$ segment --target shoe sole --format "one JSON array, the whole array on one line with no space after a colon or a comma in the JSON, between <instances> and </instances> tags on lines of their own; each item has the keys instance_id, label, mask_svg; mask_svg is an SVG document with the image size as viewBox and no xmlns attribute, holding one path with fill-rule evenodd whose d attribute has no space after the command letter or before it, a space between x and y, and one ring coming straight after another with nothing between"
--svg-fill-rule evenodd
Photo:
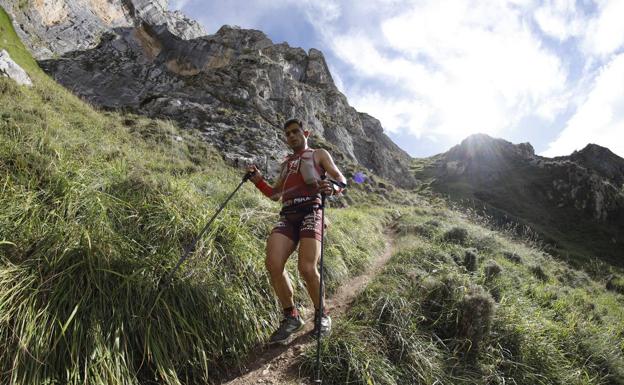
<instances>
[{"instance_id":1,"label":"shoe sole","mask_svg":"<svg viewBox=\"0 0 624 385\"><path fill-rule=\"evenodd\" d=\"M283 340L274 341L270 341L269 340L268 345L282 345L284 346L289 344L294 340L295 334L304 328L305 324L302 324L302 325L291 333L290 336Z\"/></svg>"}]
</instances>

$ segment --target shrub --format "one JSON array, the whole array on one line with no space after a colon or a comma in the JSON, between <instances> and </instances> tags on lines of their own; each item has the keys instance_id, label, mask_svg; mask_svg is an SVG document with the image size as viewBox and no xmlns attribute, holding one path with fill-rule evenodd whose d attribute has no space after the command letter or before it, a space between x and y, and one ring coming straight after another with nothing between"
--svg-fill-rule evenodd
<instances>
[{"instance_id":1,"label":"shrub","mask_svg":"<svg viewBox=\"0 0 624 385\"><path fill-rule=\"evenodd\" d=\"M465 228L459 227L454 227L444 233L443 237L443 241L451 243L460 244L465 244L468 239L468 232Z\"/></svg>"},{"instance_id":2,"label":"shrub","mask_svg":"<svg viewBox=\"0 0 624 385\"><path fill-rule=\"evenodd\" d=\"M494 260L493 259L489 259L486 263L484 269L484 273L486 280L487 281L488 281L496 277L501 273L502 269L500 265Z\"/></svg>"},{"instance_id":3,"label":"shrub","mask_svg":"<svg viewBox=\"0 0 624 385\"><path fill-rule=\"evenodd\" d=\"M529 271L537 278L542 281L547 281L549 277L548 276L547 274L540 265L532 264L533 265L529 266Z\"/></svg>"},{"instance_id":4,"label":"shrub","mask_svg":"<svg viewBox=\"0 0 624 385\"><path fill-rule=\"evenodd\" d=\"M616 275L610 275L607 280L606 285L606 289L612 291L614 291L621 294L624 294L624 278Z\"/></svg>"},{"instance_id":5,"label":"shrub","mask_svg":"<svg viewBox=\"0 0 624 385\"><path fill-rule=\"evenodd\" d=\"M474 362L479 352L481 345L488 334L493 321L495 310L495 302L489 293L482 286L471 286L468 292L462 299L460 303L460 307L458 331L458 337L464 339L464 343L460 344L461 350L466 353L465 358L470 362Z\"/></svg>"},{"instance_id":6,"label":"shrub","mask_svg":"<svg viewBox=\"0 0 624 385\"><path fill-rule=\"evenodd\" d=\"M514 252L506 251L504 251L503 254L504 257L510 261L518 264L522 263L522 259L521 256Z\"/></svg>"},{"instance_id":7,"label":"shrub","mask_svg":"<svg viewBox=\"0 0 624 385\"><path fill-rule=\"evenodd\" d=\"M468 271L473 272L477 270L478 259L478 255L475 249L467 249L464 253L463 261L463 265Z\"/></svg>"}]
</instances>

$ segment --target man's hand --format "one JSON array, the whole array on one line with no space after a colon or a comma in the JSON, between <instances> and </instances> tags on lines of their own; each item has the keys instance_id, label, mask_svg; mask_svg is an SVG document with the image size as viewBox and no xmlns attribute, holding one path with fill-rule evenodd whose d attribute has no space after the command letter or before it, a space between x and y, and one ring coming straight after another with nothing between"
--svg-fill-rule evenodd
<instances>
[{"instance_id":1,"label":"man's hand","mask_svg":"<svg viewBox=\"0 0 624 385\"><path fill-rule=\"evenodd\" d=\"M333 185L333 183L326 179L318 182L320 192L328 196L333 195L335 191Z\"/></svg>"},{"instance_id":2,"label":"man's hand","mask_svg":"<svg viewBox=\"0 0 624 385\"><path fill-rule=\"evenodd\" d=\"M254 174L248 179L255 184L262 180L263 178L262 174L255 164L251 164L247 166L247 172L252 173Z\"/></svg>"}]
</instances>

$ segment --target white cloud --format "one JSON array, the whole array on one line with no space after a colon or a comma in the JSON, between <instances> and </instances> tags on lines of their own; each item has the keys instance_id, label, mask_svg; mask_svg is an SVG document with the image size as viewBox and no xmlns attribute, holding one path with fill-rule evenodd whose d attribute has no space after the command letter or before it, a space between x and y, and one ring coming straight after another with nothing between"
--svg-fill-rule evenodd
<instances>
[{"instance_id":1,"label":"white cloud","mask_svg":"<svg viewBox=\"0 0 624 385\"><path fill-rule=\"evenodd\" d=\"M388 131L395 131L409 127L410 133L443 135L454 140L460 140L471 133L480 132L499 134L565 90L567 73L558 57L544 49L539 40L524 23L520 12L513 7L497 2L487 4L448 0L424 2L381 22L382 37L377 39L368 31L351 30L346 33L332 36L332 40L328 42L337 56L350 65L360 75L394 85L407 96L388 95L384 96L361 94L363 87L346 87L352 105L377 117ZM542 117L553 119L562 104L550 103L549 108L543 107ZM384 53L388 47L400 55Z\"/></svg>"},{"instance_id":2,"label":"white cloud","mask_svg":"<svg viewBox=\"0 0 624 385\"><path fill-rule=\"evenodd\" d=\"M556 140L549 144L548 149L541 155L550 157L569 154L584 147L589 143L595 143L606 147L623 158L624 155L624 54L619 54L610 62L602 68L586 100L569 120L565 127Z\"/></svg>"},{"instance_id":3,"label":"white cloud","mask_svg":"<svg viewBox=\"0 0 624 385\"><path fill-rule=\"evenodd\" d=\"M600 56L605 56L617 52L624 44L624 22L622 21L624 16L624 1L620 0L600 0L598 3L599 14L589 22L583 46L586 52Z\"/></svg>"},{"instance_id":4,"label":"white cloud","mask_svg":"<svg viewBox=\"0 0 624 385\"><path fill-rule=\"evenodd\" d=\"M621 54L624 47L624 0L287 0L256 0L249 2L238 1L214 3L210 11L199 15L209 31L215 31L223 22L261 30L266 25L280 24L277 30L299 32L298 23L314 27L315 46L325 52L335 82L354 107L379 119L386 131L407 133L441 143L455 143L472 133L483 132L502 137L520 137L521 123L531 122L533 136L521 140L533 142L536 148L545 148L544 137L552 138L557 127L548 127L555 122L565 129L547 150L548 154L566 154L591 142L606 145L623 155L620 145L624 110L624 94L614 85L624 86ZM173 8L204 9L205 5L199 0L172 0ZM285 20L284 14L303 15L307 20ZM566 122L560 123L569 113L573 117ZM245 3L245 12L240 12L240 5Z\"/></svg>"},{"instance_id":5,"label":"white cloud","mask_svg":"<svg viewBox=\"0 0 624 385\"><path fill-rule=\"evenodd\" d=\"M547 0L541 6L537 8L534 14L535 19L540 28L544 33L561 41L565 41L569 38L578 36L582 34L586 26L586 22L582 14L578 8L575 0Z\"/></svg>"},{"instance_id":6,"label":"white cloud","mask_svg":"<svg viewBox=\"0 0 624 385\"><path fill-rule=\"evenodd\" d=\"M381 121L388 127L388 131L398 133L400 129L404 129L419 138L423 133L420 128L424 126L429 118L432 114L431 107L417 100L391 98L378 92L358 92L350 103L356 106L358 110L363 111L375 117Z\"/></svg>"}]
</instances>

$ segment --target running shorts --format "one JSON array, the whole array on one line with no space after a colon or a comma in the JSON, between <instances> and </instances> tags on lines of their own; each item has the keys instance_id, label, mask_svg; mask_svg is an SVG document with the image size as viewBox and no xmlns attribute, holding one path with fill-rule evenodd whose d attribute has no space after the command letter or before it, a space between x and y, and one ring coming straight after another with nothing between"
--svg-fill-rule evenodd
<instances>
[{"instance_id":1,"label":"running shorts","mask_svg":"<svg viewBox=\"0 0 624 385\"><path fill-rule=\"evenodd\" d=\"M313 238L320 241L322 232L321 225L321 221L322 209L318 208L310 212L287 214L281 214L277 223L274 227L271 233L279 233L285 235L296 243L298 242L300 238Z\"/></svg>"}]
</instances>

